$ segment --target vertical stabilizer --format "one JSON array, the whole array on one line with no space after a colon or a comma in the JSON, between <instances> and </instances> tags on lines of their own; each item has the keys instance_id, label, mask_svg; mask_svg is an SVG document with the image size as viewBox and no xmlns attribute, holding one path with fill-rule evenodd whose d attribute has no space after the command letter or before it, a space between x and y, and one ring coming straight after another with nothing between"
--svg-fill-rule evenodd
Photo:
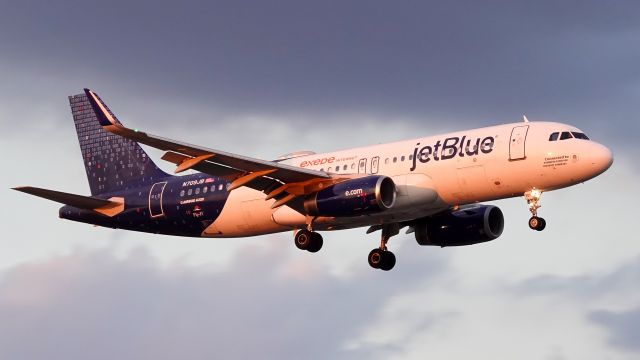
<instances>
[{"instance_id":1,"label":"vertical stabilizer","mask_svg":"<svg viewBox=\"0 0 640 360\"><path fill-rule=\"evenodd\" d=\"M69 96L69 100L78 137L92 196L94 195L117 192L125 189L158 182L169 175L157 167L138 143L105 131L99 123L97 116L88 100L87 95L83 94ZM98 99L102 105L117 122L117 119L102 100Z\"/></svg>"}]
</instances>

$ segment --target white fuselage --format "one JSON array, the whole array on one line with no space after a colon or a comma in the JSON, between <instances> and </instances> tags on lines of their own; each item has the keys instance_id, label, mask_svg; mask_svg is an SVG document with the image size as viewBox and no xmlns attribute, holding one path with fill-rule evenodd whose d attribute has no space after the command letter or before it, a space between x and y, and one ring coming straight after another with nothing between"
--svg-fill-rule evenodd
<instances>
[{"instance_id":1,"label":"white fuselage","mask_svg":"<svg viewBox=\"0 0 640 360\"><path fill-rule=\"evenodd\" d=\"M418 219L455 206L523 195L527 191L534 189L546 191L567 187L587 180L603 172L612 164L612 154L606 147L593 141L575 138L550 141L551 133L577 132L581 131L566 124L547 122L519 122L378 145L296 157L281 162L292 166L323 171L347 177L356 177L368 174L386 175L392 178L397 188L397 197L393 208L375 214L343 218L321 217L314 220L314 228L318 230L331 230L367 226ZM265 201L265 193L244 187L232 191L218 219L202 233L205 237L236 237L256 235L305 228L308 219L302 214L286 206L271 209L274 199Z\"/></svg>"}]
</instances>

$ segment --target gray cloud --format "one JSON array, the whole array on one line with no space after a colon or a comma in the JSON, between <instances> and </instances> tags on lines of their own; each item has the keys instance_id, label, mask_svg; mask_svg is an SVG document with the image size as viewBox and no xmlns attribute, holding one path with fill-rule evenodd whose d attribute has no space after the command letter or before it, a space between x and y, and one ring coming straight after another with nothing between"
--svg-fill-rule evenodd
<instances>
[{"instance_id":1,"label":"gray cloud","mask_svg":"<svg viewBox=\"0 0 640 360\"><path fill-rule=\"evenodd\" d=\"M160 7L156 2L98 2L65 0L56 2L21 1L3 5L0 15L0 116L2 145L23 155L7 157L3 188L28 183L86 193L86 182L65 96L90 86L99 92L123 121L161 135L264 158L300 148L328 150L510 121L524 112L533 117L571 122L614 148L617 158L634 159L639 150L633 141L638 133L639 60L639 4L635 1L603 2L389 2L385 1L301 3L292 1L262 2L188 1ZM119 259L109 251L85 252L27 263L0 273L0 358L208 358L217 354L240 357L368 358L411 353L418 359L442 341L441 354L467 344L470 349L483 349L508 329L526 330L534 337L568 309L582 314L587 322L608 329L613 347L637 351L627 334L636 334L637 304L631 303L626 312L612 306L639 282L637 261L601 275L559 276L562 269L593 265L587 256L571 258L577 246L589 253L605 247L599 240L633 237L631 215L635 173L619 160L598 182L602 186L558 192L546 197L544 212L556 218L543 235L558 253L542 260L544 244L528 244L529 230L514 230L528 215L521 200L510 208L512 226L498 242L466 249L398 251L399 263L392 273L371 272L362 259L361 268L349 269L349 279L333 276L308 257L297 264L280 251L248 250L232 260L228 269L203 270L184 265L163 267L143 253ZM67 251L70 246L89 239L109 243L114 238L54 219L56 206L15 194L5 194L10 203L1 210L10 234L2 239L5 265ZM550 348L554 357L576 358L589 336L577 334L585 324L562 318L565 345ZM497 280L512 279L510 272L533 274L564 254L569 265L507 288L495 287L495 280L482 272L496 266ZM359 348L342 348L346 341L368 331L376 317L375 327L400 326L398 341L361 340ZM594 193L602 227L587 230L576 217L589 200L579 194ZM165 253L181 253L186 241L115 232L129 244L142 238L148 248L175 242ZM380 309L405 293L416 293L415 303L380 318ZM467 284L439 283L442 295L431 297L435 277L469 279ZM617 267L623 257L616 251L605 254L602 267ZM452 322L452 333L440 333L425 345L423 335ZM531 346L531 337L522 336L512 343L514 355ZM493 327L480 329L460 344L459 334L488 320ZM449 258L432 254L448 254L463 263L457 271L448 267ZM548 303L560 299L567 307L548 312ZM353 241L353 233L342 233L335 241ZM222 241L201 252L214 251L229 244ZM350 257L355 251L333 250L335 255ZM618 248L636 246L628 239L617 243ZM518 307L529 299L545 303ZM556 344L557 339L541 339L538 344ZM25 239L24 228L30 228L31 239ZM544 265L532 264L537 255ZM506 261L519 256L528 261Z\"/></svg>"},{"instance_id":2,"label":"gray cloud","mask_svg":"<svg viewBox=\"0 0 640 360\"><path fill-rule=\"evenodd\" d=\"M618 312L602 310L592 312L589 316L590 320L598 324L603 326L610 331L610 344L615 347L623 350L640 353L640 321L640 308L636 308L632 310Z\"/></svg>"},{"instance_id":3,"label":"gray cloud","mask_svg":"<svg viewBox=\"0 0 640 360\"><path fill-rule=\"evenodd\" d=\"M150 358L159 359L261 358L270 359L293 358L357 358L365 354L356 349L346 350L344 343L371 320L382 306L395 294L416 287L423 288L446 267L441 258L430 256L405 256L398 272L384 273L371 271L363 266L350 281L328 275L324 269L314 269L313 263L289 259L274 247L267 250L246 248L227 270L201 269L175 264L162 269L151 256L142 251L134 252L120 260L107 250L75 253L40 262L21 265L5 272L0 285L0 357L8 359L67 359L71 358L118 359Z\"/></svg>"},{"instance_id":4,"label":"gray cloud","mask_svg":"<svg viewBox=\"0 0 640 360\"><path fill-rule=\"evenodd\" d=\"M637 285L640 281L640 258L636 257L609 272L570 276L543 275L534 277L521 282L511 289L519 298L538 296L560 298L565 300L573 298L577 301L588 304L586 308L591 308L585 315L587 320L603 327L609 332L609 343L615 348L627 351L640 352L640 308L636 299L639 294L637 290ZM606 299L605 304L631 303L632 309L627 311L614 311L602 308L602 299Z\"/></svg>"},{"instance_id":5,"label":"gray cloud","mask_svg":"<svg viewBox=\"0 0 640 360\"><path fill-rule=\"evenodd\" d=\"M624 123L636 130L637 99L640 76L635 66L640 58L640 51L636 45L640 7L637 2L535 2L496 1L480 4L470 1L444 3L383 1L302 3L294 1L268 2L190 1L166 8L151 2L94 2L67 0L49 7L30 1L12 4L0 14L0 33L4 60L74 78L78 88L87 85L120 93L150 92L162 98L202 103L234 113L259 112L276 114L296 112L358 111L409 115L420 125L428 117L469 122L515 120L521 113L573 122L590 130L608 131L611 122Z\"/></svg>"},{"instance_id":6,"label":"gray cloud","mask_svg":"<svg viewBox=\"0 0 640 360\"><path fill-rule=\"evenodd\" d=\"M640 282L640 257L621 265L607 273L587 274L566 277L548 274L534 277L525 280L515 285L513 289L518 293L526 296L540 294L565 294L580 297L591 297L605 296L612 293L622 292L626 290L631 286Z\"/></svg>"}]
</instances>

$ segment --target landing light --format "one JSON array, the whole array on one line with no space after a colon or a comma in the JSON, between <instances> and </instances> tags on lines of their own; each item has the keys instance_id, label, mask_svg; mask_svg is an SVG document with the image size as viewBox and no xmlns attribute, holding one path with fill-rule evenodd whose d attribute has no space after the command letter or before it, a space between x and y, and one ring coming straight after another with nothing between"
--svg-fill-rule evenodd
<instances>
[{"instance_id":1,"label":"landing light","mask_svg":"<svg viewBox=\"0 0 640 360\"><path fill-rule=\"evenodd\" d=\"M542 192L538 189L532 189L530 193L532 197L537 198L539 198L541 196Z\"/></svg>"}]
</instances>

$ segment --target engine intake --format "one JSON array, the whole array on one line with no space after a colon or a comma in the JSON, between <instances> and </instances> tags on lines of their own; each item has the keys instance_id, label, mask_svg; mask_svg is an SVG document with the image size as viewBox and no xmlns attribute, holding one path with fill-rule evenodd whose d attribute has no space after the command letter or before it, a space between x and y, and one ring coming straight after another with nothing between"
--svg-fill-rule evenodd
<instances>
[{"instance_id":1,"label":"engine intake","mask_svg":"<svg viewBox=\"0 0 640 360\"><path fill-rule=\"evenodd\" d=\"M396 197L396 187L392 179L386 176L369 176L360 178L348 180L335 184L310 195L304 200L304 208L309 215L316 216L334 216L338 217L345 216L357 216L382 211L393 207Z\"/></svg>"},{"instance_id":2,"label":"engine intake","mask_svg":"<svg viewBox=\"0 0 640 360\"><path fill-rule=\"evenodd\" d=\"M416 241L421 245L450 246L461 246L474 244L493 240L501 235L504 227L504 219L502 211L497 206L485 205L481 205L449 212L422 219L414 225Z\"/></svg>"}]
</instances>

